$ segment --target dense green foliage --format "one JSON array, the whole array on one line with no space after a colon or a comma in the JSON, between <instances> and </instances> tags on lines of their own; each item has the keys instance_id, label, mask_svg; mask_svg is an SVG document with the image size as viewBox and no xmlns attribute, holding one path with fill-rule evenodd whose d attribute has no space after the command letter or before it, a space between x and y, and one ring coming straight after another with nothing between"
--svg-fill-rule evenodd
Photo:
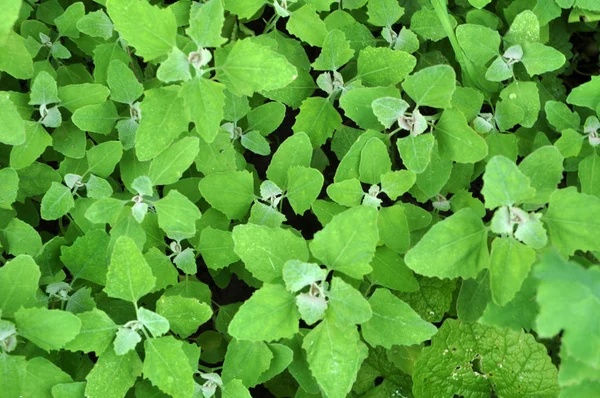
<instances>
[{"instance_id":1,"label":"dense green foliage","mask_svg":"<svg viewBox=\"0 0 600 398\"><path fill-rule=\"evenodd\" d=\"M1 398L254 397L598 398L600 389L600 155L599 0L321 0L82 0L3 0L0 12L0 390Z\"/></svg>"}]
</instances>

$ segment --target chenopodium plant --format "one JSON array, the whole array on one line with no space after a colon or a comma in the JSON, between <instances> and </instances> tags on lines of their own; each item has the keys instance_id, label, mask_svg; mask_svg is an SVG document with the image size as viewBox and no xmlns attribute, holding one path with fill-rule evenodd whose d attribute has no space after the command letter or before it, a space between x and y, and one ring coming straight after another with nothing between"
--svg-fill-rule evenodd
<instances>
[{"instance_id":1,"label":"chenopodium plant","mask_svg":"<svg viewBox=\"0 0 600 398\"><path fill-rule=\"evenodd\" d=\"M586 62L597 53L600 4L586 0L312 0L102 1L6 0L0 18L0 210L0 387L2 397L243 397L258 396L303 397L596 397L600 387L599 275L600 161L596 148L600 142L600 77L581 78ZM586 49L572 46L571 34L589 38Z\"/></svg>"}]
</instances>

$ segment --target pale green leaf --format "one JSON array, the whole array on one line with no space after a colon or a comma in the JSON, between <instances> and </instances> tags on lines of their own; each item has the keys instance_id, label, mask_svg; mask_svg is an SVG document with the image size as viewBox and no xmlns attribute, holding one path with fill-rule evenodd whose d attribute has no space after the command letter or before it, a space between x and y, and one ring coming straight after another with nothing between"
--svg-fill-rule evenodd
<instances>
[{"instance_id":1,"label":"pale green leaf","mask_svg":"<svg viewBox=\"0 0 600 398\"><path fill-rule=\"evenodd\" d=\"M163 296L157 302L156 311L161 315L167 319L172 331L183 338L187 338L198 330L199 326L210 320L213 313L209 305L194 298L178 296Z\"/></svg>"},{"instance_id":2,"label":"pale green leaf","mask_svg":"<svg viewBox=\"0 0 600 398\"><path fill-rule=\"evenodd\" d=\"M72 340L65 345L65 349L72 351L82 351L85 353L94 352L97 356L104 352L110 345L113 340L118 327L115 323L104 311L94 308L93 310L76 314L81 321L81 328L79 334Z\"/></svg>"},{"instance_id":3,"label":"pale green leaf","mask_svg":"<svg viewBox=\"0 0 600 398\"><path fill-rule=\"evenodd\" d=\"M221 36L221 32L224 22L224 11L222 1L218 0L211 0L205 3L198 3L193 6L190 13L190 26L186 30L187 35L195 42L198 48L213 47L218 47L227 40Z\"/></svg>"},{"instance_id":4,"label":"pale green leaf","mask_svg":"<svg viewBox=\"0 0 600 398\"><path fill-rule=\"evenodd\" d=\"M488 153L488 146L483 138L476 133L468 124L466 119L460 110L453 109L447 109L442 114L440 120L436 123L434 133L438 142L440 155L460 163L475 163L485 158Z\"/></svg>"},{"instance_id":5,"label":"pale green leaf","mask_svg":"<svg viewBox=\"0 0 600 398\"><path fill-rule=\"evenodd\" d=\"M335 30L330 30L323 43L321 52L319 56L312 64L313 70L331 71L335 71L348 62L354 56L354 50L351 49L344 33L340 30L334 29Z\"/></svg>"},{"instance_id":6,"label":"pale green leaf","mask_svg":"<svg viewBox=\"0 0 600 398\"><path fill-rule=\"evenodd\" d=\"M7 145L20 145L26 142L26 134L25 125L19 113L17 108L9 98L0 95L0 119L3 121L0 125L0 142Z\"/></svg>"},{"instance_id":7,"label":"pale green leaf","mask_svg":"<svg viewBox=\"0 0 600 398\"><path fill-rule=\"evenodd\" d=\"M525 202L534 197L536 193L535 189L531 187L530 180L516 165L513 161L503 156L499 155L494 157L488 162L483 178L484 185L481 191L485 199L485 206L490 209L505 205L506 206L511 206Z\"/></svg>"},{"instance_id":8,"label":"pale green leaf","mask_svg":"<svg viewBox=\"0 0 600 398\"><path fill-rule=\"evenodd\" d=\"M143 86L137 79L133 71L125 63L118 59L114 59L109 63L107 74L107 83L110 89L110 98L114 101L131 105L143 94Z\"/></svg>"}]
</instances>

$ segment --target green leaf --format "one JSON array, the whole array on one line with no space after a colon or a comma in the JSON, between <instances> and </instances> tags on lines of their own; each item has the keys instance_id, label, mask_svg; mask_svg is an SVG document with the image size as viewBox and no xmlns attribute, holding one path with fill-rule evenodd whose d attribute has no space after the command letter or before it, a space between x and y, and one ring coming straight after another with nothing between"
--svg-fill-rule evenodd
<instances>
[{"instance_id":1,"label":"green leaf","mask_svg":"<svg viewBox=\"0 0 600 398\"><path fill-rule=\"evenodd\" d=\"M584 158L578 165L578 175L581 187L581 192L585 194L593 195L600 198L600 178L598 174L600 173L600 159L595 150L592 154Z\"/></svg>"},{"instance_id":2,"label":"green leaf","mask_svg":"<svg viewBox=\"0 0 600 398\"><path fill-rule=\"evenodd\" d=\"M556 70L562 67L566 60L564 55L559 51L550 46L546 46L540 43L525 43L523 49L523 56L521 61L525 67L529 75L532 76L537 75Z\"/></svg>"},{"instance_id":3,"label":"green leaf","mask_svg":"<svg viewBox=\"0 0 600 398\"><path fill-rule=\"evenodd\" d=\"M260 375L267 371L273 358L273 354L268 345L263 342L257 342L233 339L228 345L223 366L222 377L224 382L228 384L235 380L240 381L247 387L253 387L258 383Z\"/></svg>"},{"instance_id":4,"label":"green leaf","mask_svg":"<svg viewBox=\"0 0 600 398\"><path fill-rule=\"evenodd\" d=\"M83 3L76 2L70 5L65 11L62 15L55 19L55 23L58 30L60 36L74 38L79 38L79 31L76 26L77 21L85 15L85 8Z\"/></svg>"},{"instance_id":5,"label":"green leaf","mask_svg":"<svg viewBox=\"0 0 600 398\"><path fill-rule=\"evenodd\" d=\"M379 239L377 227L377 210L372 207L359 206L354 207L334 216L328 224L314 235L314 239L310 243L311 253L331 270L339 271L354 278L360 279L372 270L370 263L375 253L376 246ZM355 225L360 225L361 229L356 229Z\"/></svg>"},{"instance_id":6,"label":"green leaf","mask_svg":"<svg viewBox=\"0 0 600 398\"><path fill-rule=\"evenodd\" d=\"M480 218L469 207L460 210L451 216L433 226L413 248L409 250L405 257L406 264L414 271L422 275L443 278L475 278L480 270L488 266L489 256L487 245L487 230Z\"/></svg>"},{"instance_id":7,"label":"green leaf","mask_svg":"<svg viewBox=\"0 0 600 398\"><path fill-rule=\"evenodd\" d=\"M508 327L514 330L519 330L524 329L528 331L533 329L534 322L539 310L538 305L535 299L538 284L537 280L530 275L525 280L522 285L520 290L516 293L515 298L504 306L499 306L491 301L488 303L483 315L477 322L485 325L501 327Z\"/></svg>"},{"instance_id":8,"label":"green leaf","mask_svg":"<svg viewBox=\"0 0 600 398\"><path fill-rule=\"evenodd\" d=\"M42 199L40 210L42 219L47 220L56 220L62 217L68 213L70 209L74 207L75 203L70 189L64 185L53 181L51 186Z\"/></svg>"},{"instance_id":9,"label":"green leaf","mask_svg":"<svg viewBox=\"0 0 600 398\"><path fill-rule=\"evenodd\" d=\"M87 14L76 21L76 27L80 32L92 37L99 37L107 40L111 38L113 34L113 26L112 22L103 10L97 10L99 11L94 11Z\"/></svg>"},{"instance_id":10,"label":"green leaf","mask_svg":"<svg viewBox=\"0 0 600 398\"><path fill-rule=\"evenodd\" d=\"M107 180L91 175L87 182L85 183L87 195L89 198L100 199L104 198L109 197L113 194L113 190L110 184Z\"/></svg>"},{"instance_id":11,"label":"green leaf","mask_svg":"<svg viewBox=\"0 0 600 398\"><path fill-rule=\"evenodd\" d=\"M168 185L173 184L178 181L186 170L190 167L199 151L199 139L194 137L185 137L174 143L168 148L151 161L148 176L154 185Z\"/></svg>"},{"instance_id":12,"label":"green leaf","mask_svg":"<svg viewBox=\"0 0 600 398\"><path fill-rule=\"evenodd\" d=\"M65 349L72 351L82 351L85 353L93 352L97 355L101 354L109 347L113 340L118 327L115 323L104 311L94 308L93 310L76 314L81 322L81 328L79 334L65 345Z\"/></svg>"},{"instance_id":13,"label":"green leaf","mask_svg":"<svg viewBox=\"0 0 600 398\"><path fill-rule=\"evenodd\" d=\"M324 22L320 18L315 9L312 5L307 4L292 12L286 25L287 31L309 45L315 47L321 47L323 44L328 34L328 30Z\"/></svg>"},{"instance_id":14,"label":"green leaf","mask_svg":"<svg viewBox=\"0 0 600 398\"><path fill-rule=\"evenodd\" d=\"M0 187L0 209L10 209L13 207L11 206L16 200L19 187L19 177L17 173L14 169L7 167L0 169L0 181L3 181L3 183Z\"/></svg>"},{"instance_id":15,"label":"green leaf","mask_svg":"<svg viewBox=\"0 0 600 398\"><path fill-rule=\"evenodd\" d=\"M318 70L327 71L325 70L335 71L348 62L354 56L354 50L350 49L350 44L346 39L345 33L340 30L334 29L329 32L323 43L320 55L312 64L313 70Z\"/></svg>"},{"instance_id":16,"label":"green leaf","mask_svg":"<svg viewBox=\"0 0 600 398\"><path fill-rule=\"evenodd\" d=\"M3 122L0 126L0 142L7 145L20 145L26 142L26 134L25 125L19 113L17 108L9 98L0 95L0 118Z\"/></svg>"},{"instance_id":17,"label":"green leaf","mask_svg":"<svg viewBox=\"0 0 600 398\"><path fill-rule=\"evenodd\" d=\"M114 350L117 355L123 355L131 351L135 350L137 344L141 342L141 337L138 331L135 331L128 328L122 327L118 329L113 345L114 345Z\"/></svg>"},{"instance_id":18,"label":"green leaf","mask_svg":"<svg viewBox=\"0 0 600 398\"><path fill-rule=\"evenodd\" d=\"M407 94L415 101L418 106L428 106L436 108L450 108L452 96L456 88L456 76L454 70L449 65L437 65L422 69L406 78L402 85Z\"/></svg>"},{"instance_id":19,"label":"green leaf","mask_svg":"<svg viewBox=\"0 0 600 398\"><path fill-rule=\"evenodd\" d=\"M156 311L161 315L167 319L172 331L183 338L187 338L198 330L199 326L210 320L213 313L209 305L194 298L175 296L163 296L157 302Z\"/></svg>"},{"instance_id":20,"label":"green leaf","mask_svg":"<svg viewBox=\"0 0 600 398\"><path fill-rule=\"evenodd\" d=\"M146 354L143 365L143 371L144 377L148 379L157 387L162 391L173 397L178 398L190 397L194 389L193 369L186 357L182 342L171 336L155 338L147 339L144 343L145 354Z\"/></svg>"},{"instance_id":21,"label":"green leaf","mask_svg":"<svg viewBox=\"0 0 600 398\"><path fill-rule=\"evenodd\" d=\"M93 368L86 377L87 382L85 392L86 397L95 398L119 398L124 396L130 388L134 386L136 379L142 374L142 363L138 355L135 351L130 351L126 354L121 356L117 355L113 350L107 348L99 357Z\"/></svg>"},{"instance_id":22,"label":"green leaf","mask_svg":"<svg viewBox=\"0 0 600 398\"><path fill-rule=\"evenodd\" d=\"M11 32L13 27L19 16L19 12L22 4L20 0L11 0L6 2L4 9L3 15L0 19L0 45L5 43L5 42L8 37L9 32Z\"/></svg>"},{"instance_id":23,"label":"green leaf","mask_svg":"<svg viewBox=\"0 0 600 398\"><path fill-rule=\"evenodd\" d=\"M224 231L210 227L208 227L202 230L198 246L198 250L201 254L204 261L209 269L218 270L226 267L234 263L240 259L234 252L234 242L232 236L232 232L228 231Z\"/></svg>"},{"instance_id":24,"label":"green leaf","mask_svg":"<svg viewBox=\"0 0 600 398\"><path fill-rule=\"evenodd\" d=\"M327 397L332 398L345 398L350 391L357 377L358 370L368 354L368 349L361 341L355 326L344 326L325 320L314 328L305 336L302 347L306 353L310 370Z\"/></svg>"},{"instance_id":25,"label":"green leaf","mask_svg":"<svg viewBox=\"0 0 600 398\"><path fill-rule=\"evenodd\" d=\"M359 168L359 178L361 182L371 184L378 184L381 180L381 176L391 171L391 160L389 155L387 146L379 138L372 138L367 141L361 153Z\"/></svg>"},{"instance_id":26,"label":"green leaf","mask_svg":"<svg viewBox=\"0 0 600 398\"><path fill-rule=\"evenodd\" d=\"M61 100L61 105L71 112L88 105L100 104L105 102L110 93L109 89L103 85L99 84L84 83L80 84L72 84L65 86L58 87L58 95Z\"/></svg>"},{"instance_id":27,"label":"green leaf","mask_svg":"<svg viewBox=\"0 0 600 398\"><path fill-rule=\"evenodd\" d=\"M243 147L256 154L263 156L267 156L271 153L269 142L257 131L250 131L241 136L240 142Z\"/></svg>"},{"instance_id":28,"label":"green leaf","mask_svg":"<svg viewBox=\"0 0 600 398\"><path fill-rule=\"evenodd\" d=\"M123 152L122 144L118 141L106 141L89 149L86 154L88 165L87 171L103 178L107 178L113 173L114 169L121 159Z\"/></svg>"},{"instance_id":29,"label":"green leaf","mask_svg":"<svg viewBox=\"0 0 600 398\"><path fill-rule=\"evenodd\" d=\"M252 175L246 171L233 171L229 172L216 173L205 176L199 183L199 188L202 195L211 206L227 215L231 219L242 219L246 214L251 204L254 200L254 185Z\"/></svg>"},{"instance_id":30,"label":"green leaf","mask_svg":"<svg viewBox=\"0 0 600 398\"><path fill-rule=\"evenodd\" d=\"M404 8L400 6L395 0L369 0L367 8L367 13L369 16L368 22L374 26L390 27L397 22L404 13Z\"/></svg>"},{"instance_id":31,"label":"green leaf","mask_svg":"<svg viewBox=\"0 0 600 398\"><path fill-rule=\"evenodd\" d=\"M184 105L183 98L179 96L181 89L177 86L169 86L167 87L155 88L145 92L143 101L141 105L142 119L136 135L135 147L138 160L143 161L151 160L164 150L183 132L188 130L189 118L187 109Z\"/></svg>"},{"instance_id":32,"label":"green leaf","mask_svg":"<svg viewBox=\"0 0 600 398\"><path fill-rule=\"evenodd\" d=\"M186 81L190 80L192 76L190 70L190 63L186 54L177 48L175 46L165 61L163 61L157 70L157 78L163 82L167 83L179 81Z\"/></svg>"},{"instance_id":33,"label":"green leaf","mask_svg":"<svg viewBox=\"0 0 600 398\"><path fill-rule=\"evenodd\" d=\"M282 344L272 343L268 345L268 346L272 353L273 357L270 364L269 369L262 373L258 381L260 383L264 383L286 370L292 361L293 357L293 350Z\"/></svg>"},{"instance_id":34,"label":"green leaf","mask_svg":"<svg viewBox=\"0 0 600 398\"><path fill-rule=\"evenodd\" d=\"M300 107L300 111L292 128L296 134L303 132L310 137L313 147L321 147L328 139L332 137L334 131L340 127L342 123L342 118L327 98L317 97L312 97L303 101Z\"/></svg>"},{"instance_id":35,"label":"green leaf","mask_svg":"<svg viewBox=\"0 0 600 398\"><path fill-rule=\"evenodd\" d=\"M419 290L419 285L417 280L410 269L406 265L401 257L392 250L384 246L378 248L371 264L373 268L373 270L369 277L373 283L387 288L404 292L413 292Z\"/></svg>"},{"instance_id":36,"label":"green leaf","mask_svg":"<svg viewBox=\"0 0 600 398\"><path fill-rule=\"evenodd\" d=\"M536 192L535 196L527 201L536 204L548 203L551 194L556 190L557 186L563 179L563 163L564 159L557 148L552 146L543 146L530 154L521 161L519 168L530 180L532 188L534 188ZM583 166L581 161L579 166L581 171ZM583 185L583 180L580 176L580 180Z\"/></svg>"},{"instance_id":37,"label":"green leaf","mask_svg":"<svg viewBox=\"0 0 600 398\"><path fill-rule=\"evenodd\" d=\"M247 130L254 130L259 132L263 136L267 136L276 130L282 123L285 117L286 107L281 103L274 101L268 102L249 111L247 115L248 126Z\"/></svg>"},{"instance_id":38,"label":"green leaf","mask_svg":"<svg viewBox=\"0 0 600 398\"><path fill-rule=\"evenodd\" d=\"M358 124L361 129L372 129L378 131L383 130L383 126L373 112L371 105L376 99L384 97L391 97L400 98L399 90L394 87L360 87L344 92L340 98L340 107L344 110L344 114Z\"/></svg>"},{"instance_id":39,"label":"green leaf","mask_svg":"<svg viewBox=\"0 0 600 398\"><path fill-rule=\"evenodd\" d=\"M355 178L331 184L327 186L327 193L329 197L337 203L343 206L351 207L360 205L365 194L363 191L362 186L359 180Z\"/></svg>"},{"instance_id":40,"label":"green leaf","mask_svg":"<svg viewBox=\"0 0 600 398\"><path fill-rule=\"evenodd\" d=\"M567 103L596 110L600 102L600 76L592 76L591 80L574 88L569 94L566 100Z\"/></svg>"},{"instance_id":41,"label":"green leaf","mask_svg":"<svg viewBox=\"0 0 600 398\"><path fill-rule=\"evenodd\" d=\"M192 8L190 14L190 26L186 30L187 35L195 42L198 48L211 47L219 47L227 40L221 36L221 32L224 22L224 11L222 2L218 0L211 0L205 3L199 3Z\"/></svg>"},{"instance_id":42,"label":"green leaf","mask_svg":"<svg viewBox=\"0 0 600 398\"><path fill-rule=\"evenodd\" d=\"M273 156L267 170L267 178L277 184L280 188L285 189L287 186L288 170L294 166L298 166L309 167L311 162L312 154L312 146L308 135L303 132L299 132L286 139L279 147Z\"/></svg>"},{"instance_id":43,"label":"green leaf","mask_svg":"<svg viewBox=\"0 0 600 398\"><path fill-rule=\"evenodd\" d=\"M60 260L64 264L71 274L74 280L81 278L95 283L104 286L106 282L106 275L108 267L108 256L107 252L110 239L109 235L103 230L92 230L82 236L78 237L70 247L65 246L61 247L61 253Z\"/></svg>"},{"instance_id":44,"label":"green leaf","mask_svg":"<svg viewBox=\"0 0 600 398\"><path fill-rule=\"evenodd\" d=\"M115 59L110 62L107 73L107 83L110 89L111 94L110 95L111 100L122 103L132 105L143 93L143 86L137 79L133 71L125 63L118 59Z\"/></svg>"},{"instance_id":45,"label":"green leaf","mask_svg":"<svg viewBox=\"0 0 600 398\"><path fill-rule=\"evenodd\" d=\"M598 216L600 216L600 199L594 196L578 193L575 187L571 187L566 189L557 190L551 195L547 212L542 219L548 227L552 245L566 254L571 255L577 250L588 251L596 251L600 250L600 246L595 237L595 232L600 226L600 222ZM585 212L580 211L585 208Z\"/></svg>"},{"instance_id":46,"label":"green leaf","mask_svg":"<svg viewBox=\"0 0 600 398\"><path fill-rule=\"evenodd\" d=\"M57 310L51 310L44 308L21 308L15 314L15 320L19 335L29 340L40 348L47 351L61 349L67 343L75 338L81 329L81 320L76 316L69 312Z\"/></svg>"},{"instance_id":47,"label":"green leaf","mask_svg":"<svg viewBox=\"0 0 600 398\"><path fill-rule=\"evenodd\" d=\"M237 15L241 18L247 19L251 17L265 4L265 0L248 0L243 2L239 2L234 0L225 0L225 9L230 12Z\"/></svg>"},{"instance_id":48,"label":"green leaf","mask_svg":"<svg viewBox=\"0 0 600 398\"><path fill-rule=\"evenodd\" d=\"M452 15L448 14L447 20L448 26L444 26L435 11L430 8L422 8L413 14L410 20L410 26L413 31L424 38L435 42L447 37L447 29L454 30L457 24L456 20Z\"/></svg>"},{"instance_id":49,"label":"green leaf","mask_svg":"<svg viewBox=\"0 0 600 398\"><path fill-rule=\"evenodd\" d=\"M215 138L219 130L220 124L223 117L223 107L225 102L224 87L222 84L206 79L197 77L184 84L181 94L183 98L185 106L189 111L191 118L194 123L196 131L206 142L211 143ZM213 0L213 4L218 1Z\"/></svg>"},{"instance_id":50,"label":"green leaf","mask_svg":"<svg viewBox=\"0 0 600 398\"><path fill-rule=\"evenodd\" d=\"M533 336L524 332L485 326L475 323L465 323L448 318L432 340L431 346L425 347L415 365L413 376L413 392L416 398L439 396L450 393L483 398L495 393L499 396L520 396L524 393L542 397L556 396L559 391L557 384L557 371L543 345L536 342Z\"/></svg>"},{"instance_id":51,"label":"green leaf","mask_svg":"<svg viewBox=\"0 0 600 398\"><path fill-rule=\"evenodd\" d=\"M409 190L414 184L416 180L416 176L414 172L407 170L400 170L396 171L392 171L381 175L381 186L382 192L386 193L390 199L395 200Z\"/></svg>"},{"instance_id":52,"label":"green leaf","mask_svg":"<svg viewBox=\"0 0 600 398\"><path fill-rule=\"evenodd\" d=\"M515 120L524 127L532 127L537 120L539 112L541 108L538 89L535 82L525 82L515 81L501 91L500 96L502 100L498 104L508 103L521 109L523 113L523 118ZM512 108L509 112L515 112Z\"/></svg>"},{"instance_id":53,"label":"green leaf","mask_svg":"<svg viewBox=\"0 0 600 398\"><path fill-rule=\"evenodd\" d=\"M534 197L536 193L535 189L531 187L530 180L516 165L512 160L500 155L494 157L487 163L485 172L483 176L483 181L484 185L481 191L485 199L485 206L490 209L493 209L500 206L511 206L525 202Z\"/></svg>"},{"instance_id":54,"label":"green leaf","mask_svg":"<svg viewBox=\"0 0 600 398\"><path fill-rule=\"evenodd\" d=\"M13 31L9 31L4 43L0 42L0 71L4 71L10 75L17 79L30 79L33 74L33 64L32 57L28 51L23 38Z\"/></svg>"},{"instance_id":55,"label":"green leaf","mask_svg":"<svg viewBox=\"0 0 600 398\"><path fill-rule=\"evenodd\" d=\"M40 123L35 123L29 121L25 123L25 142L17 146L13 146L10 155L10 161L9 163L12 168L19 170L29 166L40 157L47 147L52 145L52 138Z\"/></svg>"},{"instance_id":56,"label":"green leaf","mask_svg":"<svg viewBox=\"0 0 600 398\"><path fill-rule=\"evenodd\" d=\"M467 57L476 65L484 65L490 60L498 55L501 39L498 32L485 26L473 24L461 24L456 29L456 36L459 44Z\"/></svg>"},{"instance_id":57,"label":"green leaf","mask_svg":"<svg viewBox=\"0 0 600 398\"><path fill-rule=\"evenodd\" d=\"M316 169L299 166L288 169L287 189L286 196L289 201L292 208L296 214L302 215L310 208L312 204L317 198L323 186L324 178L322 174Z\"/></svg>"},{"instance_id":58,"label":"green leaf","mask_svg":"<svg viewBox=\"0 0 600 398\"><path fill-rule=\"evenodd\" d=\"M3 369L0 373L0 382L3 387L3 393L10 398L18 398L22 396L22 387L27 369L27 362L25 356L21 356L2 354L4 355L0 355L0 369Z\"/></svg>"},{"instance_id":59,"label":"green leaf","mask_svg":"<svg viewBox=\"0 0 600 398\"><path fill-rule=\"evenodd\" d=\"M520 289L523 282L527 276L536 257L535 250L524 245L512 238L503 238L497 237L492 243L490 262L490 286L494 302L500 306L504 306L513 299L515 295Z\"/></svg>"},{"instance_id":60,"label":"green leaf","mask_svg":"<svg viewBox=\"0 0 600 398\"><path fill-rule=\"evenodd\" d=\"M548 252L542 256L541 261L534 267L534 275L540 282L537 295L537 301L540 306L540 313L536 320L536 330L540 336L550 338L564 330L562 337L562 347L561 351L595 368L600 365L600 360L596 354L600 348L600 338L597 319L586 315L596 312L600 305L600 296L595 288L600 280L599 268L595 265L587 269L576 263L566 261L554 252Z\"/></svg>"},{"instance_id":61,"label":"green leaf","mask_svg":"<svg viewBox=\"0 0 600 398\"><path fill-rule=\"evenodd\" d=\"M60 102L60 98L58 96L57 84L55 78L45 71L41 71L35 78L31 87L30 98L29 105L46 105L52 103L56 103Z\"/></svg>"},{"instance_id":62,"label":"green leaf","mask_svg":"<svg viewBox=\"0 0 600 398\"><path fill-rule=\"evenodd\" d=\"M177 240L194 236L196 232L195 221L201 218L201 211L184 195L175 190L170 190L166 196L154 203L158 217L158 224L163 231L171 238Z\"/></svg>"},{"instance_id":63,"label":"green leaf","mask_svg":"<svg viewBox=\"0 0 600 398\"><path fill-rule=\"evenodd\" d=\"M291 229L271 228L266 226L253 224L237 225L233 230L234 251L244 263L247 270L251 272L254 277L266 283L282 279L282 267L289 260L296 260L307 261L309 256L306 244L303 238L293 233Z\"/></svg>"},{"instance_id":64,"label":"green leaf","mask_svg":"<svg viewBox=\"0 0 600 398\"><path fill-rule=\"evenodd\" d=\"M373 312L373 317L361 326L362 333L364 338L370 345L375 346L379 345L389 349L394 345L414 345L430 339L438 330L435 326L421 319L417 313L407 304L395 296L388 289L378 288L368 300Z\"/></svg>"},{"instance_id":65,"label":"green leaf","mask_svg":"<svg viewBox=\"0 0 600 398\"><path fill-rule=\"evenodd\" d=\"M52 398L51 390L54 385L62 383L69 383L73 381L71 377L61 369L47 359L42 357L34 357L27 362L27 368L24 379L23 384L22 396L31 396L48 398Z\"/></svg>"},{"instance_id":66,"label":"green leaf","mask_svg":"<svg viewBox=\"0 0 600 398\"><path fill-rule=\"evenodd\" d=\"M144 61L149 61L169 53L176 43L176 32L177 28L175 18L170 9L162 9L157 6L153 6L149 3L135 0L108 0L107 5L107 11L115 26L115 28L119 33L129 44L135 48L138 55L144 58ZM137 18L130 18L133 14Z\"/></svg>"},{"instance_id":67,"label":"green leaf","mask_svg":"<svg viewBox=\"0 0 600 398\"><path fill-rule=\"evenodd\" d=\"M247 39L236 41L226 58L217 71L217 78L226 85L229 90L235 95L243 95L250 96L257 91L265 91L283 88L292 82L297 76L297 69L282 55L277 53L266 47Z\"/></svg>"},{"instance_id":68,"label":"green leaf","mask_svg":"<svg viewBox=\"0 0 600 398\"><path fill-rule=\"evenodd\" d=\"M509 45L518 44L524 45L526 43L538 42L540 38L540 24L536 15L531 10L524 10L516 16L512 22L509 31L504 35L504 39Z\"/></svg>"},{"instance_id":69,"label":"green leaf","mask_svg":"<svg viewBox=\"0 0 600 398\"><path fill-rule=\"evenodd\" d=\"M375 115L380 123L388 130L409 108L409 104L405 101L399 98L387 97L383 97L377 99L372 102L372 107L374 115Z\"/></svg>"},{"instance_id":70,"label":"green leaf","mask_svg":"<svg viewBox=\"0 0 600 398\"><path fill-rule=\"evenodd\" d=\"M435 141L433 134L424 134L416 136L410 135L406 137L398 139L396 143L399 153L407 169L415 173L421 173L425 171L431 160L431 155Z\"/></svg>"},{"instance_id":71,"label":"green leaf","mask_svg":"<svg viewBox=\"0 0 600 398\"><path fill-rule=\"evenodd\" d=\"M296 307L294 295L288 291L281 285L264 284L260 289L254 292L251 298L244 302L232 320L228 328L228 333L236 339L254 341L270 341L293 337L299 330L299 321L300 317Z\"/></svg>"},{"instance_id":72,"label":"green leaf","mask_svg":"<svg viewBox=\"0 0 600 398\"><path fill-rule=\"evenodd\" d=\"M447 109L442 114L441 118L435 126L435 134L439 147L440 155L460 163L475 163L485 158L488 153L488 147L484 139L480 136L468 125L467 121L461 111L454 109Z\"/></svg>"},{"instance_id":73,"label":"green leaf","mask_svg":"<svg viewBox=\"0 0 600 398\"><path fill-rule=\"evenodd\" d=\"M135 303L142 297L151 291L156 281L151 269L132 239L126 236L121 236L116 240L111 257L106 278L106 286L104 290L109 297L118 298Z\"/></svg>"},{"instance_id":74,"label":"green leaf","mask_svg":"<svg viewBox=\"0 0 600 398\"><path fill-rule=\"evenodd\" d=\"M38 285L41 274L38 266L30 256L26 255L19 255L6 263L0 270L0 309L4 318L13 316L16 311L21 307L31 307L36 303L37 299Z\"/></svg>"},{"instance_id":75,"label":"green leaf","mask_svg":"<svg viewBox=\"0 0 600 398\"><path fill-rule=\"evenodd\" d=\"M318 282L325 280L328 273L317 264L304 262L297 260L288 260L284 265L282 272L286 287L290 292L295 293L312 284Z\"/></svg>"},{"instance_id":76,"label":"green leaf","mask_svg":"<svg viewBox=\"0 0 600 398\"><path fill-rule=\"evenodd\" d=\"M380 208L378 218L378 226L380 238L386 246L398 253L405 253L410 246L410 237L408 221L406 216L404 207L397 205Z\"/></svg>"},{"instance_id":77,"label":"green leaf","mask_svg":"<svg viewBox=\"0 0 600 398\"><path fill-rule=\"evenodd\" d=\"M22 254L27 254L33 256L38 254L42 247L42 241L38 232L29 224L17 218L13 218L4 229L2 236L2 245L6 252L15 256Z\"/></svg>"},{"instance_id":78,"label":"green leaf","mask_svg":"<svg viewBox=\"0 0 600 398\"><path fill-rule=\"evenodd\" d=\"M368 301L362 296L361 292L340 278L334 276L331 281L331 286L327 294L328 302L328 306L326 314L327 320L338 325L347 325L362 324L368 321L373 315Z\"/></svg>"},{"instance_id":79,"label":"green leaf","mask_svg":"<svg viewBox=\"0 0 600 398\"><path fill-rule=\"evenodd\" d=\"M556 130L561 132L567 129L579 129L581 122L579 114L570 110L564 103L557 101L547 101L544 108L548 121Z\"/></svg>"}]
</instances>

